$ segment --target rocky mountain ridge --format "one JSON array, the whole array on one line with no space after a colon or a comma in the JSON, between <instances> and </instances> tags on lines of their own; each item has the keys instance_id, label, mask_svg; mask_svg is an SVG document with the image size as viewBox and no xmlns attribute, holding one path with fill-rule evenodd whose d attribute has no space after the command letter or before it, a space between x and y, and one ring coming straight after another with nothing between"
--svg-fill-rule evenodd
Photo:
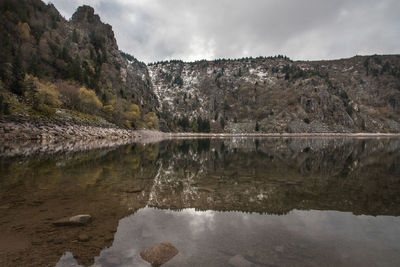
<instances>
[{"instance_id":1,"label":"rocky mountain ridge","mask_svg":"<svg viewBox=\"0 0 400 267\"><path fill-rule=\"evenodd\" d=\"M74 121L85 117L85 123L104 124L104 121L118 127L133 129L149 128L175 132L218 132L239 133L262 132L274 133L325 132L400 132L400 55L368 56L356 56L352 58L328 61L293 61L284 56L249 58L231 60L227 59L186 63L176 60L145 65L130 55L120 51L111 26L103 23L92 7L80 6L69 21L63 18L52 4L45 5L41 0L1 0L0 36L3 41L0 48L0 115L11 120L13 116L56 117L60 114L72 114Z\"/></svg>"},{"instance_id":2,"label":"rocky mountain ridge","mask_svg":"<svg viewBox=\"0 0 400 267\"><path fill-rule=\"evenodd\" d=\"M400 126L400 55L373 56L357 56L352 58L328 61L293 61L283 56L193 62L189 63L178 61L162 62L149 65L149 71L155 92L159 99L161 117L165 119L170 129L195 130L193 123L198 117L207 118L211 123L211 132L355 132L400 132ZM190 123L183 123L186 119Z\"/></svg>"}]
</instances>

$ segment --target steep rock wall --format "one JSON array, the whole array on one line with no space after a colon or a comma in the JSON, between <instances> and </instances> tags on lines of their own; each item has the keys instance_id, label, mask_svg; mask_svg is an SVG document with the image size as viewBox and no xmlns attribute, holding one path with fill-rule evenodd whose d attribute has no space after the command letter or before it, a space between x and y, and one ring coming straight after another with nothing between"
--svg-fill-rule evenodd
<instances>
[{"instance_id":1,"label":"steep rock wall","mask_svg":"<svg viewBox=\"0 0 400 267\"><path fill-rule=\"evenodd\" d=\"M178 121L186 116L191 123L198 117L206 118L211 121L211 132L253 132L257 131L268 132L400 132L400 56L357 56L352 58L330 61L316 61L312 62L298 61L293 62L287 57L278 57L231 60L204 61L189 63L178 61L163 62L149 65L149 71L154 88L160 104L159 109L161 116L167 123L167 130L183 130ZM189 131L194 129L188 126Z\"/></svg>"}]
</instances>

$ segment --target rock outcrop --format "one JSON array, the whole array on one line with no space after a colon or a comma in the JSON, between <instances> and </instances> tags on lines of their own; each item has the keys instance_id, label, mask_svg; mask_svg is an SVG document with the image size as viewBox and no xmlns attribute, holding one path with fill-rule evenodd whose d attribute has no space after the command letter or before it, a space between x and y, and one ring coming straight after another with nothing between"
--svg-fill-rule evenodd
<instances>
[{"instance_id":1,"label":"rock outcrop","mask_svg":"<svg viewBox=\"0 0 400 267\"><path fill-rule=\"evenodd\" d=\"M152 90L147 66L132 56L119 50L113 31L111 26L102 22L91 6L80 6L69 21L63 18L52 4L47 5L39 0L16 1L6 0L0 2L0 39L4 41L0 46L0 115L28 115L34 117L38 114L46 116L58 116L49 112L49 108L63 108L98 115L111 123L130 128L139 128L136 122L143 118L146 114L154 111L159 102ZM51 91L56 101L40 100L40 89L37 79ZM86 101L79 102L79 95L78 90L82 87L86 87L92 99L97 98L94 102L95 108ZM125 123L130 119L132 123Z\"/></svg>"},{"instance_id":2,"label":"rock outcrop","mask_svg":"<svg viewBox=\"0 0 400 267\"><path fill-rule=\"evenodd\" d=\"M148 65L155 92L160 102L159 110L169 130L196 130L196 118L201 117L211 121L211 132L327 132L400 132L400 56L374 56L357 56L353 58L329 61L294 61L282 56L266 58L250 58L234 60L201 61L190 63L179 61L164 62ZM187 119L188 123L183 123Z\"/></svg>"}]
</instances>

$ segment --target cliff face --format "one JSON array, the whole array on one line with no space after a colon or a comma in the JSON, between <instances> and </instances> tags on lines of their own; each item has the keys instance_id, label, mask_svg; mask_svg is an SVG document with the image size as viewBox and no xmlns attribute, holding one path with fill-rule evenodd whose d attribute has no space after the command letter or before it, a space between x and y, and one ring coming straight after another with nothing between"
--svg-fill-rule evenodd
<instances>
[{"instance_id":1,"label":"cliff face","mask_svg":"<svg viewBox=\"0 0 400 267\"><path fill-rule=\"evenodd\" d=\"M39 0L31 0L21 1L1 0L0 5L0 34L2 41L0 48L1 74L1 80L0 87L3 101L7 104L0 114L26 114L30 112L20 109L18 104L25 106L33 106L34 111L43 114L46 107L73 110L77 110L84 113L95 114L107 120L120 126L138 128L140 119L150 112L158 105L156 97L152 91L147 66L130 55L123 53L119 49L111 26L102 22L99 16L95 14L94 9L88 6L79 7L69 21L65 20L51 3L47 5ZM96 108L92 108L84 97L79 98L78 89L83 86L87 88ZM51 87L53 98L57 101L47 101L40 96L41 85L46 83L46 91ZM6 96L8 90L19 97L18 101Z\"/></svg>"},{"instance_id":2,"label":"cliff face","mask_svg":"<svg viewBox=\"0 0 400 267\"><path fill-rule=\"evenodd\" d=\"M192 127L191 121L198 117L209 118L211 122L211 131L238 132L252 132L256 131L269 132L400 132L400 56L375 56L367 57L357 56L349 59L308 62L298 61L294 62L284 57L280 57L233 60L203 61L192 63L177 61L157 63L149 66L150 75L160 103L160 110L166 120L170 129L183 128L179 118L188 117L189 125L188 130Z\"/></svg>"},{"instance_id":3,"label":"cliff face","mask_svg":"<svg viewBox=\"0 0 400 267\"><path fill-rule=\"evenodd\" d=\"M73 15L69 26L72 28L71 34L74 35L74 30L77 34L78 42L73 45L73 50L72 54L78 54L82 58L87 59L92 57L93 49L98 52L96 57L104 57L100 72L98 77L112 95L118 95L140 105L140 107L147 111L152 111L157 104L157 100L152 91L147 66L128 54L122 53L119 49L111 26L107 24L102 23L99 16L94 13L94 9L88 6L80 6Z\"/></svg>"}]
</instances>

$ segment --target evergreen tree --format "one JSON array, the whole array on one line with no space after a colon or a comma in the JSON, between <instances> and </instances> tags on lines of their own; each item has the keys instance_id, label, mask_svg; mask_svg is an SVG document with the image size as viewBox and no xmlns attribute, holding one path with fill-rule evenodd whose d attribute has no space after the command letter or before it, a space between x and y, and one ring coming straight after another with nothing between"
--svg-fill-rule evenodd
<instances>
[{"instance_id":1,"label":"evergreen tree","mask_svg":"<svg viewBox=\"0 0 400 267\"><path fill-rule=\"evenodd\" d=\"M24 91L25 91L24 87L24 83L25 73L23 69L22 62L22 60L19 53L17 53L14 58L12 66L12 82L10 88L12 92L19 95L23 95Z\"/></svg>"},{"instance_id":2,"label":"evergreen tree","mask_svg":"<svg viewBox=\"0 0 400 267\"><path fill-rule=\"evenodd\" d=\"M209 133L210 131L210 127L211 129L210 125L210 121L209 119L205 119L204 121L203 119L203 124L204 124L203 126L204 132Z\"/></svg>"},{"instance_id":3,"label":"evergreen tree","mask_svg":"<svg viewBox=\"0 0 400 267\"><path fill-rule=\"evenodd\" d=\"M187 129L190 125L188 118L185 115L184 117L179 119L178 124L178 125L182 127L185 132Z\"/></svg>"},{"instance_id":4,"label":"evergreen tree","mask_svg":"<svg viewBox=\"0 0 400 267\"><path fill-rule=\"evenodd\" d=\"M221 116L220 122L221 128L224 129L225 125L225 119L222 117Z\"/></svg>"},{"instance_id":5,"label":"evergreen tree","mask_svg":"<svg viewBox=\"0 0 400 267\"><path fill-rule=\"evenodd\" d=\"M69 77L79 82L83 81L82 80L82 75L81 64L79 56L77 55L73 61L69 64Z\"/></svg>"},{"instance_id":6,"label":"evergreen tree","mask_svg":"<svg viewBox=\"0 0 400 267\"><path fill-rule=\"evenodd\" d=\"M31 75L32 74L37 77L40 77L42 73L41 68L41 60L38 54L36 53L35 52L32 56L28 69L28 71Z\"/></svg>"},{"instance_id":7,"label":"evergreen tree","mask_svg":"<svg viewBox=\"0 0 400 267\"><path fill-rule=\"evenodd\" d=\"M203 132L203 121L201 117L199 117L197 118L198 132Z\"/></svg>"},{"instance_id":8,"label":"evergreen tree","mask_svg":"<svg viewBox=\"0 0 400 267\"><path fill-rule=\"evenodd\" d=\"M183 79L179 76L175 77L175 78L173 82L173 84L175 84L179 86L181 89L183 85Z\"/></svg>"},{"instance_id":9,"label":"evergreen tree","mask_svg":"<svg viewBox=\"0 0 400 267\"><path fill-rule=\"evenodd\" d=\"M3 100L5 99L3 97L0 93L0 115L9 115L9 103Z\"/></svg>"},{"instance_id":10,"label":"evergreen tree","mask_svg":"<svg viewBox=\"0 0 400 267\"><path fill-rule=\"evenodd\" d=\"M72 42L77 43L79 42L79 37L77 32L75 28L73 31L72 38Z\"/></svg>"},{"instance_id":11,"label":"evergreen tree","mask_svg":"<svg viewBox=\"0 0 400 267\"><path fill-rule=\"evenodd\" d=\"M67 61L67 63L72 61L71 56L70 58L69 52L66 46L64 46L60 55L60 58L64 60L66 63Z\"/></svg>"},{"instance_id":12,"label":"evergreen tree","mask_svg":"<svg viewBox=\"0 0 400 267\"><path fill-rule=\"evenodd\" d=\"M205 133L210 132L210 120L206 118L207 119L203 119L200 117L197 118L198 132L203 132Z\"/></svg>"}]
</instances>

